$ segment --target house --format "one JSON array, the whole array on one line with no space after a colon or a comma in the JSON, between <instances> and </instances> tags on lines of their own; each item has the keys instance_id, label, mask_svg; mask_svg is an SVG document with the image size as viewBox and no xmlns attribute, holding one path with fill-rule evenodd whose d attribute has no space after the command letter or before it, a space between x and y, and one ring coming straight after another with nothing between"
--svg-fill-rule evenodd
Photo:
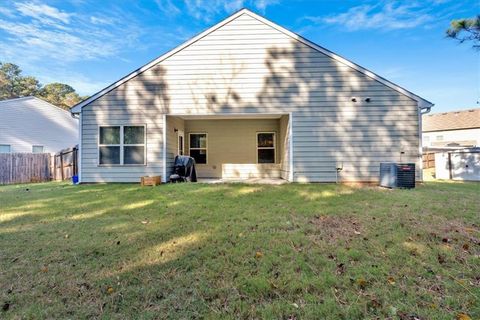
<instances>
[{"instance_id":1,"label":"house","mask_svg":"<svg viewBox=\"0 0 480 320\"><path fill-rule=\"evenodd\" d=\"M421 166L421 112L430 110L432 103L353 63L246 9L242 9L216 25L109 86L72 108L70 112L79 116L81 133L79 174L81 182L138 182L143 175L160 175L165 182L171 172L175 155L186 154L195 158L199 178L243 178L260 177L279 178L297 182L323 182L340 181L379 181L379 163L386 161L409 161ZM417 179L421 179L421 170L417 170Z\"/></svg>"},{"instance_id":2,"label":"house","mask_svg":"<svg viewBox=\"0 0 480 320\"><path fill-rule=\"evenodd\" d=\"M0 153L55 153L65 148L74 147L78 142L78 120L73 118L71 113L36 97L24 97L8 100L0 101Z\"/></svg>"},{"instance_id":3,"label":"house","mask_svg":"<svg viewBox=\"0 0 480 320\"><path fill-rule=\"evenodd\" d=\"M468 148L480 146L480 108L475 109L440 113L423 116L422 137L423 145L424 149L430 150L437 149L451 149Z\"/></svg>"}]
</instances>

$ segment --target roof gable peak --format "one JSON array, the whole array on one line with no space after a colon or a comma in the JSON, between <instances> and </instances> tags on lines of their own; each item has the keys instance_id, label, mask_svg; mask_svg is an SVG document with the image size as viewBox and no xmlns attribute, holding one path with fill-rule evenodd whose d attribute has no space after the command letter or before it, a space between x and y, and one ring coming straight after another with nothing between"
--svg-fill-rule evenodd
<instances>
[{"instance_id":1,"label":"roof gable peak","mask_svg":"<svg viewBox=\"0 0 480 320\"><path fill-rule=\"evenodd\" d=\"M80 113L82 108L92 102L114 89L173 55L201 39L244 14L246 14L253 18L306 45L340 62L389 87L404 95L409 97L417 101L420 109L425 108L429 110L434 104L427 100L415 94L364 68L310 41L295 33L290 31L250 10L246 8L242 8L228 17L206 30L180 45L129 74L118 81L105 88L83 101L74 106L69 110L73 113Z\"/></svg>"}]
</instances>

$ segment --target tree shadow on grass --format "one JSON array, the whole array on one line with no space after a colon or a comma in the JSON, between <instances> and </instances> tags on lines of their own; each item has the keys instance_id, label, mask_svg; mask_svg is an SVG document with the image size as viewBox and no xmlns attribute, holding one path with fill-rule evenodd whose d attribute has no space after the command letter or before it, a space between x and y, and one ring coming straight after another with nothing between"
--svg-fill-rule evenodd
<instances>
[{"instance_id":1,"label":"tree shadow on grass","mask_svg":"<svg viewBox=\"0 0 480 320\"><path fill-rule=\"evenodd\" d=\"M374 268L360 269L385 260L380 251L396 249L395 236L402 240L399 244L403 249L396 259L409 259L410 253L403 244L412 234L412 230L428 235L427 228L404 222L417 215L429 195L424 189L395 191L372 188L357 188L335 185L292 185L284 186L242 185L165 185L154 188L141 188L134 185L90 185L68 188L51 184L32 188L28 196L16 200L2 209L12 213L15 209L25 210L26 218L18 217L0 223L0 248L2 275L0 299L11 302L11 314L28 316L38 312L42 305L48 305L38 313L47 317L164 317L196 318L206 315L260 317L270 314L306 316L314 310L320 314L342 316L365 315L348 277L336 274L339 263L349 263L347 272L351 278L360 274L380 286L386 269L394 267L389 262L379 271ZM335 221L348 221L352 217L362 226L360 235L350 233L343 235L330 246L318 240L323 234L312 221L324 216L337 217ZM342 290L340 299L351 304L353 309L347 312L332 291L332 286ZM422 217L429 222L433 213L427 211ZM385 294L396 294L395 288L389 288ZM300 309L293 308L291 303L304 304ZM423 263L425 257L413 257ZM20 228L28 223L29 231ZM35 206L36 201L43 201L41 206ZM12 232L3 232L8 227Z\"/></svg>"}]
</instances>

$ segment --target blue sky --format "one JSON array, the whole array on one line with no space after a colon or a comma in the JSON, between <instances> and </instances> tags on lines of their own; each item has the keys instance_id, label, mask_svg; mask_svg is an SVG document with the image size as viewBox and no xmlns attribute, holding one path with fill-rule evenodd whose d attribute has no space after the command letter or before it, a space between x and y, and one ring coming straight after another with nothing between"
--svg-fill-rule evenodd
<instances>
[{"instance_id":1,"label":"blue sky","mask_svg":"<svg viewBox=\"0 0 480 320\"><path fill-rule=\"evenodd\" d=\"M435 112L478 107L477 101L480 97L480 56L466 43L461 45L443 37L451 19L474 16L480 12L480 0L426 0L398 1L388 0L366 1L332 0L233 0L229 1L211 0L160 0L144 1L110 0L59 0L45 1L35 0L19 1L1 0L0 5L0 61L8 61L20 65L26 74L36 75L43 83L56 81L70 84L82 94L92 94L223 19L240 8L246 7L326 48L351 60L435 103Z\"/></svg>"}]
</instances>

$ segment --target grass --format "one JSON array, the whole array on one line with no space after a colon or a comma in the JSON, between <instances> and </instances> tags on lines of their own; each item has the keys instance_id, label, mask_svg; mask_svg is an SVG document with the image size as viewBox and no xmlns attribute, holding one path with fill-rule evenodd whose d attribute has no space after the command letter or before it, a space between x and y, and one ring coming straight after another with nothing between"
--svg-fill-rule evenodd
<instances>
[{"instance_id":1,"label":"grass","mask_svg":"<svg viewBox=\"0 0 480 320\"><path fill-rule=\"evenodd\" d=\"M181 184L146 187L130 184L88 185L74 186L63 183L5 186L0 189L0 318L223 318L302 318L350 319L379 318L404 319L453 319L463 313L474 319L480 319L480 184L431 182L411 190L390 190L373 187L359 188L335 185L293 185L270 186L233 184L224 185Z\"/></svg>"}]
</instances>

